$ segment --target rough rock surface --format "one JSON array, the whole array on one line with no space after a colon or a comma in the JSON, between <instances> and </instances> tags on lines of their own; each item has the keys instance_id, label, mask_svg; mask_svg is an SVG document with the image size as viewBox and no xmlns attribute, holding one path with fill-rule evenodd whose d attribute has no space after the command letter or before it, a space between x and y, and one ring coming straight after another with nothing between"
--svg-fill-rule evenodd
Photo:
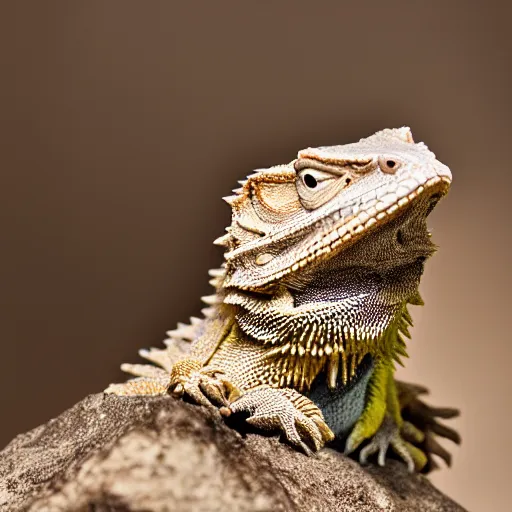
<instances>
[{"instance_id":1,"label":"rough rock surface","mask_svg":"<svg viewBox=\"0 0 512 512\"><path fill-rule=\"evenodd\" d=\"M57 418L27 433L19 435L0 454L0 511L225 511L440 511L447 512L464 510L433 487L423 475L408 475L402 463L390 460L385 468L370 466L363 468L356 462L331 449L324 449L317 456L307 457L272 437L246 432L242 434L226 425L217 411L182 402L171 397L135 398L98 395L89 396Z\"/></svg>"}]
</instances>

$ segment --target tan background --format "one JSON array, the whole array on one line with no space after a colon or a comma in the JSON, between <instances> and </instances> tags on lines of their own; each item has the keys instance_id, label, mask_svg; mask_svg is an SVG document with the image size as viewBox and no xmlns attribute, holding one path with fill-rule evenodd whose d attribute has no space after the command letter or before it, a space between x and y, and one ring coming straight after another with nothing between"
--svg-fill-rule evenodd
<instances>
[{"instance_id":1,"label":"tan background","mask_svg":"<svg viewBox=\"0 0 512 512\"><path fill-rule=\"evenodd\" d=\"M511 81L509 21L512 11L493 2L318 2L242 2L20 1L1 3L0 11L1 304L0 443L54 416L84 396L120 379L119 362L136 360L136 348L159 344L166 330L200 310L199 296L209 293L206 271L220 262L220 253L210 245L229 220L228 207L219 200L254 168L290 161L301 147L349 142L385 127L412 125L416 140L424 140L453 171L456 179L450 196L433 214L434 236L442 249L429 264L422 288L428 306L414 312L417 320L408 368L401 376L429 385L434 403L460 406L464 414L458 424L465 442L455 453L454 468L434 475L435 484L473 511L506 511L509 493L512 420L510 374L511 343L510 194L512 179L510 148Z\"/></svg>"}]
</instances>

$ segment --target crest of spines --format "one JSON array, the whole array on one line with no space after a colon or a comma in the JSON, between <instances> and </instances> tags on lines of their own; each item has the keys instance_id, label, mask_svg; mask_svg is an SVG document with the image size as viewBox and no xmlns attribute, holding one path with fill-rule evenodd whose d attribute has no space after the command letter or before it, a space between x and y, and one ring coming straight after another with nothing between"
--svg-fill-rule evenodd
<instances>
[{"instance_id":1,"label":"crest of spines","mask_svg":"<svg viewBox=\"0 0 512 512\"><path fill-rule=\"evenodd\" d=\"M222 301L219 295L217 293L210 295L201 297L201 300L207 307L200 310L204 318L190 317L190 323L186 323L178 322L176 329L167 331L168 339L163 342L169 347L175 342L191 342L198 338L204 326L204 321L214 317L216 313L216 308ZM209 283L218 291L221 286L226 272L224 267L217 269L211 269L208 273L211 278Z\"/></svg>"},{"instance_id":2,"label":"crest of spines","mask_svg":"<svg viewBox=\"0 0 512 512\"><path fill-rule=\"evenodd\" d=\"M251 179L259 177L261 172L268 169L256 169L244 180L239 180L238 183L241 186L232 190L233 194L222 198L232 209L236 202L243 198L249 193L250 183ZM231 229L229 225L225 230L225 234L219 237L213 242L215 245L223 247L229 250L235 245L235 240L231 233Z\"/></svg>"},{"instance_id":3,"label":"crest of spines","mask_svg":"<svg viewBox=\"0 0 512 512\"><path fill-rule=\"evenodd\" d=\"M200 311L204 315L205 319L209 319L215 315L216 306L222 302L222 298L218 294L227 271L224 264L220 269L212 269L208 272L211 279L208 283L215 288L216 293L208 296L201 297L202 302L208 306ZM169 339L165 341L166 345L170 345L174 341L193 341L198 335L204 321L205 320L191 316L189 324L179 322L176 329L171 330L167 332ZM233 195L224 197L223 200L232 207L236 200L240 200L249 192L250 180L266 169L257 169L247 177L247 179L238 181L240 187L233 189ZM214 244L228 249L233 247L235 241L230 233L231 228L227 226L225 234L215 240Z\"/></svg>"}]
</instances>

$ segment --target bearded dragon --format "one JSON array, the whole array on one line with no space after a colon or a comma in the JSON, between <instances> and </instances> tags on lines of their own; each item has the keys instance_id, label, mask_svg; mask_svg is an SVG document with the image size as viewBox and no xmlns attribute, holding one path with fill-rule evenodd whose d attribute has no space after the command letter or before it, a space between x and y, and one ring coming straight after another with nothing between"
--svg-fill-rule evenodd
<instances>
[{"instance_id":1,"label":"bearded dragon","mask_svg":"<svg viewBox=\"0 0 512 512\"><path fill-rule=\"evenodd\" d=\"M435 419L457 416L456 409L428 408L417 396L427 390L394 380L395 364L407 355L405 341L412 322L407 306L422 304L418 289L425 261L436 250L427 227L427 217L451 185L451 171L422 143L415 143L409 128L386 129L352 144L303 149L291 163L254 171L225 201L232 207L232 221L225 234L214 242L225 249L223 267L209 272L216 294L204 298L204 318L191 318L190 325L178 324L178 329L169 332L165 349L140 350L140 356L157 365L123 364L122 369L136 377L122 384L111 384L105 392L120 395L147 395L174 394L208 406L219 406L223 415L246 413L248 423L259 429L281 431L289 442L309 454L336 438L343 442L347 454L366 444L358 454L362 464L375 452L382 466L389 447L406 462L410 471L423 469L435 453L450 463L450 455L434 440L434 433L459 442L458 434Z\"/></svg>"}]
</instances>

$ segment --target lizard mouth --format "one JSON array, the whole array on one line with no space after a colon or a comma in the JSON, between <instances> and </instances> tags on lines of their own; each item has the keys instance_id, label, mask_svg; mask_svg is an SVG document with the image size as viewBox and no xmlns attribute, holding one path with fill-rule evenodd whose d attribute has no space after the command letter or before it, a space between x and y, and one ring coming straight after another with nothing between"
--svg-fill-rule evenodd
<instances>
[{"instance_id":1,"label":"lizard mouth","mask_svg":"<svg viewBox=\"0 0 512 512\"><path fill-rule=\"evenodd\" d=\"M371 232L380 228L410 209L421 200L427 203L425 217L430 214L438 202L448 191L451 181L447 176L436 176L419 185L407 194L399 198L396 194L391 194L391 200L383 201L374 200L361 207L360 211L349 217L342 218L339 212L332 213L329 219L330 226L321 239L317 240L302 253L299 260L290 267L274 275L272 279L274 281L309 265L319 263L341 253ZM399 244L402 239L403 233L398 229L397 238Z\"/></svg>"}]
</instances>

